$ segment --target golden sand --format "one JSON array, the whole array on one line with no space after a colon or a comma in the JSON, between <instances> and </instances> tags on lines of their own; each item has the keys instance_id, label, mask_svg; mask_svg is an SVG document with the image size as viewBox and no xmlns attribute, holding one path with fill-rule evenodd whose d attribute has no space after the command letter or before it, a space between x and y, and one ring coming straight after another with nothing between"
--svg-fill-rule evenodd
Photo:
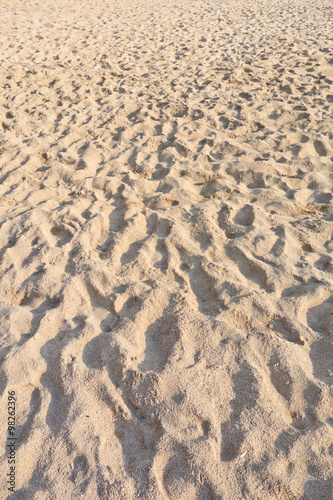
<instances>
[{"instance_id":1,"label":"golden sand","mask_svg":"<svg viewBox=\"0 0 333 500\"><path fill-rule=\"evenodd\" d=\"M332 201L333 121L333 9L330 0L260 1L180 1L4 0L0 6L2 59L0 77L0 216L1 442L0 488L5 498L10 494L6 480L9 464L5 450L8 390L16 393L16 492L11 498L22 500L110 500L331 500L333 496L333 205Z\"/></svg>"}]
</instances>

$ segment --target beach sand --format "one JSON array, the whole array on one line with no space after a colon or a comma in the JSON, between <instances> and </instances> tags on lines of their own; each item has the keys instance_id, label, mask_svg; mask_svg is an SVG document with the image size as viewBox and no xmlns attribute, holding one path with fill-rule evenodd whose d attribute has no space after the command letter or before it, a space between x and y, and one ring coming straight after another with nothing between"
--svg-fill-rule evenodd
<instances>
[{"instance_id":1,"label":"beach sand","mask_svg":"<svg viewBox=\"0 0 333 500\"><path fill-rule=\"evenodd\" d=\"M333 174L333 6L329 0L194 1L4 0L0 5L2 58L0 80L0 205L1 453L0 498L48 500L96 499L129 500L331 500L333 496ZM9 391L16 391L15 494L8 490L7 403Z\"/></svg>"}]
</instances>

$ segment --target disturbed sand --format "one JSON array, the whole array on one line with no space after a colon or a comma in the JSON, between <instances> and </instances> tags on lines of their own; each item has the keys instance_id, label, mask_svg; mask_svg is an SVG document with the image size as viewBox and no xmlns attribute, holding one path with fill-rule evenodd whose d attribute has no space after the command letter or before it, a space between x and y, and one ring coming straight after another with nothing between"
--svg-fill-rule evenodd
<instances>
[{"instance_id":1,"label":"disturbed sand","mask_svg":"<svg viewBox=\"0 0 333 500\"><path fill-rule=\"evenodd\" d=\"M216 500L331 500L333 496L333 173L333 10L331 1L177 1L5 0L0 5L2 55L0 81L0 203L1 453L0 482L1 498L7 498L8 461L5 453L8 390L16 392L16 490L11 499Z\"/></svg>"}]
</instances>

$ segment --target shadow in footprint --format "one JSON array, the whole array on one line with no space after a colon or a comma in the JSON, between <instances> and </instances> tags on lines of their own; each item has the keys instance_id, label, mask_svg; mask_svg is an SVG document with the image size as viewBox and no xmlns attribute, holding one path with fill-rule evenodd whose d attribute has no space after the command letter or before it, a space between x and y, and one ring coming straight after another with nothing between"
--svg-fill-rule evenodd
<instances>
[{"instance_id":1,"label":"shadow in footprint","mask_svg":"<svg viewBox=\"0 0 333 500\"><path fill-rule=\"evenodd\" d=\"M168 265L168 252L166 244L164 240L163 239L159 239L156 245L156 251L161 254L161 258L160 261L155 264L155 267L159 268L162 272L166 272Z\"/></svg>"},{"instance_id":2,"label":"shadow in footprint","mask_svg":"<svg viewBox=\"0 0 333 500\"><path fill-rule=\"evenodd\" d=\"M321 334L332 334L333 330L333 298L331 297L320 304L314 307L309 309L307 315L307 320L309 327Z\"/></svg>"},{"instance_id":3,"label":"shadow in footprint","mask_svg":"<svg viewBox=\"0 0 333 500\"><path fill-rule=\"evenodd\" d=\"M33 318L31 324L30 332L26 334L22 334L20 340L18 344L20 346L30 339L37 332L41 322L47 313L52 309L57 308L64 298L60 295L56 295L55 297L50 297L45 300L35 309L31 311ZM24 298L19 305L29 305L37 295L33 292L29 296Z\"/></svg>"},{"instance_id":4,"label":"shadow in footprint","mask_svg":"<svg viewBox=\"0 0 333 500\"><path fill-rule=\"evenodd\" d=\"M47 369L42 375L40 381L43 386L49 391L51 398L46 418L46 422L52 432L56 435L60 432L69 412L74 396L73 394L67 394L64 385L62 378L62 352L68 344L80 335L83 327L81 318L75 318L74 321L77 325L74 329L61 331L52 339L45 343L41 350L41 354L47 364Z\"/></svg>"},{"instance_id":5,"label":"shadow in footprint","mask_svg":"<svg viewBox=\"0 0 333 500\"><path fill-rule=\"evenodd\" d=\"M238 247L232 242L225 247L227 256L234 262L235 262L240 272L246 279L262 289L264 289L269 292L273 292L273 288L271 284L268 284L268 277L266 271L261 263L256 262L256 260L250 258Z\"/></svg>"},{"instance_id":6,"label":"shadow in footprint","mask_svg":"<svg viewBox=\"0 0 333 500\"><path fill-rule=\"evenodd\" d=\"M198 498L197 491L192 471L191 463L192 461L185 447L181 445L175 445L173 451L174 453L169 460L164 469L162 479L164 488L168 498L171 500L175 500L181 498L185 498L183 492L186 491L189 493L189 498Z\"/></svg>"},{"instance_id":7,"label":"shadow in footprint","mask_svg":"<svg viewBox=\"0 0 333 500\"><path fill-rule=\"evenodd\" d=\"M290 401L292 394L292 378L289 373L286 367L281 365L279 357L275 355L271 359L269 363L270 373L270 378L273 385L278 392L282 397L288 401Z\"/></svg>"},{"instance_id":8,"label":"shadow in footprint","mask_svg":"<svg viewBox=\"0 0 333 500\"><path fill-rule=\"evenodd\" d=\"M51 230L51 234L57 238L58 239L57 246L60 247L64 246L66 244L72 239L73 235L73 229L69 230L66 226L61 224L61 225L54 226Z\"/></svg>"},{"instance_id":9,"label":"shadow in footprint","mask_svg":"<svg viewBox=\"0 0 333 500\"><path fill-rule=\"evenodd\" d=\"M299 345L304 345L304 340L302 339L300 331L298 330L288 318L281 316L276 316L272 321L271 326L272 330L280 336L289 342Z\"/></svg>"},{"instance_id":10,"label":"shadow in footprint","mask_svg":"<svg viewBox=\"0 0 333 500\"><path fill-rule=\"evenodd\" d=\"M278 436L275 442L276 449L282 452L285 456L289 455L297 440L307 432L312 432L317 428L319 428L322 424L317 415L317 408L321 399L321 389L311 382L308 382L307 386L303 393L304 398L307 403L307 406L304 413L295 410L291 412L292 424Z\"/></svg>"},{"instance_id":11,"label":"shadow in footprint","mask_svg":"<svg viewBox=\"0 0 333 500\"><path fill-rule=\"evenodd\" d=\"M243 362L240 367L240 369L236 374L232 376L233 386L235 397L230 404L233 410L228 422L222 425L221 431L222 435L221 452L221 460L227 462L234 460L239 455L245 436L245 432L242 428L240 422L241 416L244 411L255 407L259 395L258 388L258 383L252 368L247 362Z\"/></svg>"},{"instance_id":12,"label":"shadow in footprint","mask_svg":"<svg viewBox=\"0 0 333 500\"><path fill-rule=\"evenodd\" d=\"M317 340L311 344L310 353L310 359L312 363L313 367L313 375L318 379L322 381L328 385L333 385L333 345L331 341L323 339L324 340Z\"/></svg>"},{"instance_id":13,"label":"shadow in footprint","mask_svg":"<svg viewBox=\"0 0 333 500\"><path fill-rule=\"evenodd\" d=\"M221 457L222 461L227 461L227 462L231 461L237 457L240 453L241 447L243 443L245 437L245 433L241 430L237 430L237 431L229 433L227 437L225 437L223 441L223 445L221 451Z\"/></svg>"},{"instance_id":14,"label":"shadow in footprint","mask_svg":"<svg viewBox=\"0 0 333 500\"><path fill-rule=\"evenodd\" d=\"M222 312L225 308L223 301L220 299L214 283L214 278L208 274L206 270L202 266L199 262L188 274L192 291L196 298L199 310L203 315L215 316Z\"/></svg>"},{"instance_id":15,"label":"shadow in footprint","mask_svg":"<svg viewBox=\"0 0 333 500\"><path fill-rule=\"evenodd\" d=\"M285 456L288 456L291 450L301 434L292 427L282 432L278 437L275 442L275 446L277 450L281 451Z\"/></svg>"},{"instance_id":16,"label":"shadow in footprint","mask_svg":"<svg viewBox=\"0 0 333 500\"><path fill-rule=\"evenodd\" d=\"M310 309L307 314L307 320L309 327L310 327L321 335L321 338L313 342L310 347L310 359L312 363L314 376L328 385L333 385L333 345L332 341L333 325L333 299L330 298L316 306Z\"/></svg>"},{"instance_id":17,"label":"shadow in footprint","mask_svg":"<svg viewBox=\"0 0 333 500\"><path fill-rule=\"evenodd\" d=\"M122 265L125 265L136 260L139 256L140 252L140 250L143 246L147 238L144 238L144 239L136 241L130 244L128 250L121 255L120 261Z\"/></svg>"},{"instance_id":18,"label":"shadow in footprint","mask_svg":"<svg viewBox=\"0 0 333 500\"><path fill-rule=\"evenodd\" d=\"M234 222L237 224L245 226L251 226L253 223L255 218L255 214L252 206L250 205L246 205L240 209L237 213L234 218Z\"/></svg>"},{"instance_id":19,"label":"shadow in footprint","mask_svg":"<svg viewBox=\"0 0 333 500\"><path fill-rule=\"evenodd\" d=\"M75 457L73 465L73 470L71 476L69 477L70 481L77 484L79 483L79 489L82 496L85 492L90 482L90 477L87 477L89 470L89 464L87 459L85 455L81 455Z\"/></svg>"},{"instance_id":20,"label":"shadow in footprint","mask_svg":"<svg viewBox=\"0 0 333 500\"><path fill-rule=\"evenodd\" d=\"M180 336L178 330L177 325L173 319L166 314L164 314L151 325L148 328L146 332L146 346L144 354L144 359L138 367L141 371L153 371L156 373L160 373L165 367L174 347Z\"/></svg>"},{"instance_id":21,"label":"shadow in footprint","mask_svg":"<svg viewBox=\"0 0 333 500\"><path fill-rule=\"evenodd\" d=\"M322 479L307 481L305 484L303 494L300 500L332 500L333 484L333 477L326 479Z\"/></svg>"},{"instance_id":22,"label":"shadow in footprint","mask_svg":"<svg viewBox=\"0 0 333 500\"><path fill-rule=\"evenodd\" d=\"M123 357L120 352L119 347L113 343L113 338L115 331L102 333L89 341L84 348L82 358L85 365L89 368L100 370L105 366L109 377L117 389L122 382L124 369L123 362Z\"/></svg>"},{"instance_id":23,"label":"shadow in footprint","mask_svg":"<svg viewBox=\"0 0 333 500\"><path fill-rule=\"evenodd\" d=\"M17 445L18 447L25 443L28 439L32 427L33 421L36 415L39 411L41 406L41 396L39 388L35 388L32 392L30 400L30 411L23 425L17 427L17 432L18 436Z\"/></svg>"}]
</instances>

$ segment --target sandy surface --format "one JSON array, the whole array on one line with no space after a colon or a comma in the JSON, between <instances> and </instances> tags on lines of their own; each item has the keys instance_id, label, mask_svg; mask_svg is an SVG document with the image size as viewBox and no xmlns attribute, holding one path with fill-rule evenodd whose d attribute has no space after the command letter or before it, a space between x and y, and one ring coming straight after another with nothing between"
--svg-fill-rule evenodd
<instances>
[{"instance_id":1,"label":"sandy surface","mask_svg":"<svg viewBox=\"0 0 333 500\"><path fill-rule=\"evenodd\" d=\"M17 400L16 499L225 500L331 500L333 496L333 206L332 195L333 125L333 10L331 1L175 1L5 0L1 2L0 183L1 469L1 498L6 498L7 458L5 454L8 391L16 391Z\"/></svg>"}]
</instances>

